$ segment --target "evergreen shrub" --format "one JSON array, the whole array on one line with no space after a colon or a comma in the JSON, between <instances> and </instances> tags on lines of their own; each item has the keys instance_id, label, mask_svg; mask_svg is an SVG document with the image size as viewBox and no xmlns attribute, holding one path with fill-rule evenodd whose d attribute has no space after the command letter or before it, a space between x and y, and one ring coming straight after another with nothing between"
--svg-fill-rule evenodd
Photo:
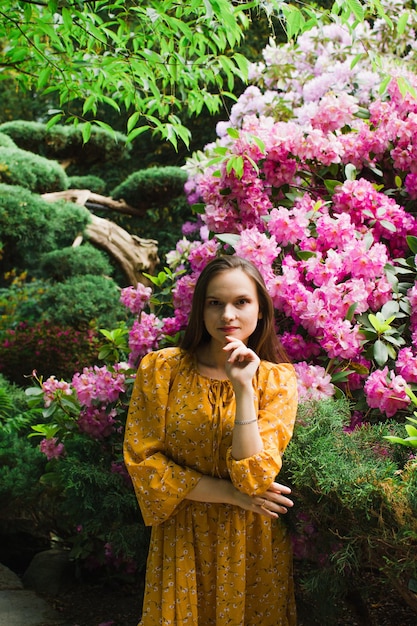
<instances>
[{"instance_id":1,"label":"evergreen shrub","mask_svg":"<svg viewBox=\"0 0 417 626\"><path fill-rule=\"evenodd\" d=\"M31 426L39 419L40 409L28 409L24 390L12 384L4 377L0 375L0 506L2 522L12 526L15 532L18 524L25 524L33 530L34 521L39 520L39 505L42 495L42 488L40 480L45 471L46 460L39 450L33 439L28 439L28 434L31 430Z\"/></svg>"},{"instance_id":2,"label":"evergreen shrub","mask_svg":"<svg viewBox=\"0 0 417 626\"><path fill-rule=\"evenodd\" d=\"M154 239L158 242L159 257L163 259L166 253L173 249L178 239L182 237L182 225L192 217L192 210L184 192L184 184L187 177L180 167L170 166L168 167L153 167L135 172L129 176L111 192L112 197L118 200L123 199L133 207L146 211L144 217L118 215L113 218L121 227L140 237Z\"/></svg>"},{"instance_id":3,"label":"evergreen shrub","mask_svg":"<svg viewBox=\"0 0 417 626\"><path fill-rule=\"evenodd\" d=\"M66 174L64 170L57 162L18 148L0 146L0 182L12 185L19 185L39 194L64 190L68 188L68 182Z\"/></svg>"},{"instance_id":4,"label":"evergreen shrub","mask_svg":"<svg viewBox=\"0 0 417 626\"><path fill-rule=\"evenodd\" d=\"M22 120L16 120L0 124L0 131L10 136L19 148L38 154L49 159L82 161L86 164L116 160L129 153L131 149L130 145L126 145L126 136L118 132L111 133L99 127L92 127L89 141L85 145L82 134L83 124L76 126L55 125L49 129L44 123Z\"/></svg>"},{"instance_id":5,"label":"evergreen shrub","mask_svg":"<svg viewBox=\"0 0 417 626\"><path fill-rule=\"evenodd\" d=\"M385 578L417 611L417 596L411 590L417 579L417 563L415 557L417 545L417 499L415 495L417 480L417 465L407 449L400 446L394 448L385 444L383 437L388 434L399 433L404 426L395 421L364 425L353 430L349 429L350 407L347 400L331 400L302 404L299 408L294 436L286 451L284 459L284 475L280 473L280 479L285 479L292 486L295 506L289 513L287 518L294 535L294 556L305 564L302 585L308 601L320 624L331 626L336 622L340 599L353 589L364 592L361 588L360 572L373 570L384 573Z\"/></svg>"},{"instance_id":6,"label":"evergreen shrub","mask_svg":"<svg viewBox=\"0 0 417 626\"><path fill-rule=\"evenodd\" d=\"M17 148L17 147L14 141L7 134L0 132L0 147L11 148Z\"/></svg>"},{"instance_id":7,"label":"evergreen shrub","mask_svg":"<svg viewBox=\"0 0 417 626\"><path fill-rule=\"evenodd\" d=\"M41 254L45 253L60 247L71 245L77 235L85 229L90 220L90 212L83 207L64 201L50 203L20 186L0 184L0 238L3 245L3 255L0 259L0 267L1 275L13 269L19 270L34 269L38 266Z\"/></svg>"},{"instance_id":8,"label":"evergreen shrub","mask_svg":"<svg viewBox=\"0 0 417 626\"><path fill-rule=\"evenodd\" d=\"M160 207L170 204L172 200L184 194L184 185L187 179L187 173L179 167L171 166L166 167L152 167L147 169L134 172L127 177L122 183L112 190L111 195L116 200L122 199L132 206L141 209L147 209Z\"/></svg>"},{"instance_id":9,"label":"evergreen shrub","mask_svg":"<svg viewBox=\"0 0 417 626\"><path fill-rule=\"evenodd\" d=\"M44 312L44 317L54 324L60 324L79 329L83 328L87 329L92 325L99 327L112 328L116 326L127 317L126 310L120 302L120 290L114 281L104 276L87 275L75 275L60 283L51 283L50 286L40 298L40 305Z\"/></svg>"},{"instance_id":10,"label":"evergreen shrub","mask_svg":"<svg viewBox=\"0 0 417 626\"><path fill-rule=\"evenodd\" d=\"M93 275L104 275L111 276L113 271L112 266L107 257L103 252L87 242L81 246L75 247L70 246L52 251L43 255L40 262L40 269L43 275L55 281L62 281L73 276L90 274Z\"/></svg>"},{"instance_id":11,"label":"evergreen shrub","mask_svg":"<svg viewBox=\"0 0 417 626\"><path fill-rule=\"evenodd\" d=\"M106 183L103 179L98 176L92 175L75 175L68 177L68 187L72 189L89 189L91 192L103 195L106 193Z\"/></svg>"}]
</instances>

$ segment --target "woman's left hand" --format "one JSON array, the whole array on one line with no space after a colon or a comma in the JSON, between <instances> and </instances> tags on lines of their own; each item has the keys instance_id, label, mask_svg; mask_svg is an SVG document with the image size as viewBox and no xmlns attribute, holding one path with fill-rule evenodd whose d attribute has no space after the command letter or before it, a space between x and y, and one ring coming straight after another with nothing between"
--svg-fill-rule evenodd
<instances>
[{"instance_id":1,"label":"woman's left hand","mask_svg":"<svg viewBox=\"0 0 417 626\"><path fill-rule=\"evenodd\" d=\"M259 366L260 360L257 354L249 348L241 341L228 336L226 338L228 342L223 349L230 354L229 355L225 367L227 375L232 384L239 384L243 385L251 382L257 371Z\"/></svg>"},{"instance_id":2,"label":"woman's left hand","mask_svg":"<svg viewBox=\"0 0 417 626\"><path fill-rule=\"evenodd\" d=\"M260 513L269 517L273 516L274 517L287 513L288 509L293 506L293 501L288 497L291 493L291 488L276 482L273 482L267 491L261 496L256 497L256 504L257 504L259 513Z\"/></svg>"}]
</instances>

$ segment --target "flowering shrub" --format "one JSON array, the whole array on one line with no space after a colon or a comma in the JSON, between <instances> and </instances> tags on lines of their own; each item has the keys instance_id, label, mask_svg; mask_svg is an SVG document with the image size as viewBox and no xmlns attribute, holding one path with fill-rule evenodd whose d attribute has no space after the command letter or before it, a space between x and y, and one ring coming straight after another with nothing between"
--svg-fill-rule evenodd
<instances>
[{"instance_id":1,"label":"flowering shrub","mask_svg":"<svg viewBox=\"0 0 417 626\"><path fill-rule=\"evenodd\" d=\"M46 376L53 375L59 378L66 378L87 364L93 364L98 362L98 357L100 340L97 332L91 329L81 331L64 325L53 324L47 321L29 323L21 322L14 328L10 328L4 331L0 345L0 372L7 374L9 380L26 387L31 371L27 369L29 364L42 372Z\"/></svg>"}]
</instances>

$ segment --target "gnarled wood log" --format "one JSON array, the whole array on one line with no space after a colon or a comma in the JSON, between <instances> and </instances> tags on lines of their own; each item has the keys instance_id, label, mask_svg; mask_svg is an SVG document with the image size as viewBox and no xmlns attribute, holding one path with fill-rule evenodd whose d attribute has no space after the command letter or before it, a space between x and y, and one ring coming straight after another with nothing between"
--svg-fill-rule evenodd
<instances>
[{"instance_id":1,"label":"gnarled wood log","mask_svg":"<svg viewBox=\"0 0 417 626\"><path fill-rule=\"evenodd\" d=\"M113 198L94 193L87 189L70 189L58 192L46 193L41 196L46 200L52 201L63 200L76 203L91 209L98 208L103 209L107 209L121 213L141 217L145 215L146 210L133 207L125 202L124 200L114 200Z\"/></svg>"},{"instance_id":2,"label":"gnarled wood log","mask_svg":"<svg viewBox=\"0 0 417 626\"><path fill-rule=\"evenodd\" d=\"M140 282L148 285L148 280L143 276L143 272L152 274L159 261L158 254L157 241L150 239L144 239L130 234L112 221L91 214L91 221L85 232L86 237L95 245L105 250L119 265L131 284L135 285ZM68 191L43 194L44 199L51 202L63 199L84 206L91 195L90 190L66 190ZM79 237L74 241L73 246L81 245L84 237Z\"/></svg>"}]
</instances>

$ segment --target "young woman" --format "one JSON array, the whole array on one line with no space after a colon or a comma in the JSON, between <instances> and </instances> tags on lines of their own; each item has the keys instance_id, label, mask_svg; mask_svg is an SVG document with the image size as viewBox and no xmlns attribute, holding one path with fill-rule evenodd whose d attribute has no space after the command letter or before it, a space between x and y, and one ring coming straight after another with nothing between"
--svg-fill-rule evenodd
<instances>
[{"instance_id":1,"label":"young woman","mask_svg":"<svg viewBox=\"0 0 417 626\"><path fill-rule=\"evenodd\" d=\"M180 348L167 348L147 354L140 363L131 400L125 435L125 461L133 482L145 524L152 526L141 626L171 625L176 626L293 626L296 622L292 578L292 558L289 538L281 518L292 505L289 488L274 481L282 466L282 455L292 435L297 406L297 389L295 373L277 339L274 328L274 309L260 273L250 262L236 256L222 256L210 262L201 273L195 289L189 323Z\"/></svg>"}]
</instances>

